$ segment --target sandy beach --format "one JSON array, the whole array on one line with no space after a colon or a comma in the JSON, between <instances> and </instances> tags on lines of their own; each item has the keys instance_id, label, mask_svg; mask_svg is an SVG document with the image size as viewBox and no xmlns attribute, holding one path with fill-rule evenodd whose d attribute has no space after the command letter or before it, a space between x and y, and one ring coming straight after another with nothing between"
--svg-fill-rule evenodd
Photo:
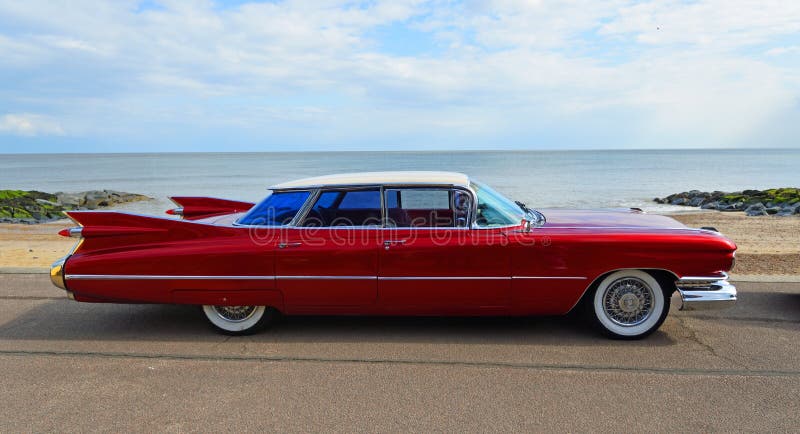
<instances>
[{"instance_id":1,"label":"sandy beach","mask_svg":"<svg viewBox=\"0 0 800 434\"><path fill-rule=\"evenodd\" d=\"M699 212L672 215L672 217L691 227L713 226L738 244L737 262L732 274L747 275L800 275L800 217L748 217L741 213ZM0 224L0 267L33 268L49 267L52 262L61 257L75 244L75 239L65 238L57 235L58 230L71 226L70 221L34 225Z\"/></svg>"}]
</instances>

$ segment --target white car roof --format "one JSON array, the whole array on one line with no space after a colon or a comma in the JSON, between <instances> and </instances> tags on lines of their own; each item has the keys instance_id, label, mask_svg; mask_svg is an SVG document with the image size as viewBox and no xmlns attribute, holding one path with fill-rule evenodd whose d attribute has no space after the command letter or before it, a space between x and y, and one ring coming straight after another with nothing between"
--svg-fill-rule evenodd
<instances>
[{"instance_id":1,"label":"white car roof","mask_svg":"<svg viewBox=\"0 0 800 434\"><path fill-rule=\"evenodd\" d=\"M307 188L334 186L385 185L440 185L469 187L469 179L467 175L455 172L433 171L385 171L383 172L367 172L336 174L306 178L282 183L268 187L272 190Z\"/></svg>"}]
</instances>

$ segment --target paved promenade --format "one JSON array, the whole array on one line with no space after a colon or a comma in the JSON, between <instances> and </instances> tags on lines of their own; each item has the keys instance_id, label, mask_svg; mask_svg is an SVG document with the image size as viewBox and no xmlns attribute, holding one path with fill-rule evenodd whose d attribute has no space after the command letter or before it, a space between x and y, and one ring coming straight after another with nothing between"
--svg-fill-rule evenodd
<instances>
[{"instance_id":1,"label":"paved promenade","mask_svg":"<svg viewBox=\"0 0 800 434\"><path fill-rule=\"evenodd\" d=\"M644 341L615 342L596 335L575 318L472 319L424 318L291 318L258 335L240 338L215 334L197 307L148 305L96 305L71 302L41 274L0 274L0 432L57 431L209 431L213 430L326 431L496 431L529 430L632 432L641 430L693 432L713 430L796 431L800 425L800 283L739 282L740 304L727 311L686 313L673 310L661 330Z\"/></svg>"}]
</instances>

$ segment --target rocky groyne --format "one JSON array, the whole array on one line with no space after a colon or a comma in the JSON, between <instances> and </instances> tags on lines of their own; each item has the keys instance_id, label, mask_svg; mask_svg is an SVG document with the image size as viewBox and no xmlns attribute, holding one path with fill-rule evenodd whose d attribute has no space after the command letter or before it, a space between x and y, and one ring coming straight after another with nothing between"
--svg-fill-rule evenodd
<instances>
[{"instance_id":1,"label":"rocky groyne","mask_svg":"<svg viewBox=\"0 0 800 434\"><path fill-rule=\"evenodd\" d=\"M695 190L673 194L663 198L654 198L655 203L695 207L728 212L743 212L749 216L761 216L765 215L788 216L800 214L800 188L776 188L764 190L747 190L736 192L724 192L720 191L706 192Z\"/></svg>"},{"instance_id":2,"label":"rocky groyne","mask_svg":"<svg viewBox=\"0 0 800 434\"><path fill-rule=\"evenodd\" d=\"M91 210L108 207L119 204L152 199L143 195L111 190L97 190L74 193L48 193L37 191L9 190L0 190L0 223L17 223L34 224L57 220L65 218L63 211L74 210Z\"/></svg>"}]
</instances>

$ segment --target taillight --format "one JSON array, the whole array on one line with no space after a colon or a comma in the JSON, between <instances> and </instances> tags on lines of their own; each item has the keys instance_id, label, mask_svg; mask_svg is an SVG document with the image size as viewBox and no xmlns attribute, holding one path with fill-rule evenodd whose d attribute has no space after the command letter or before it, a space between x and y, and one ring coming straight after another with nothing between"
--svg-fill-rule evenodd
<instances>
[{"instance_id":1,"label":"taillight","mask_svg":"<svg viewBox=\"0 0 800 434\"><path fill-rule=\"evenodd\" d=\"M60 235L66 237L81 237L82 232L82 228L80 227L76 227L72 228L67 228L62 230L57 233Z\"/></svg>"},{"instance_id":2,"label":"taillight","mask_svg":"<svg viewBox=\"0 0 800 434\"><path fill-rule=\"evenodd\" d=\"M175 209L170 209L166 211L166 214L171 215L179 216L183 216L183 208L173 208Z\"/></svg>"}]
</instances>

